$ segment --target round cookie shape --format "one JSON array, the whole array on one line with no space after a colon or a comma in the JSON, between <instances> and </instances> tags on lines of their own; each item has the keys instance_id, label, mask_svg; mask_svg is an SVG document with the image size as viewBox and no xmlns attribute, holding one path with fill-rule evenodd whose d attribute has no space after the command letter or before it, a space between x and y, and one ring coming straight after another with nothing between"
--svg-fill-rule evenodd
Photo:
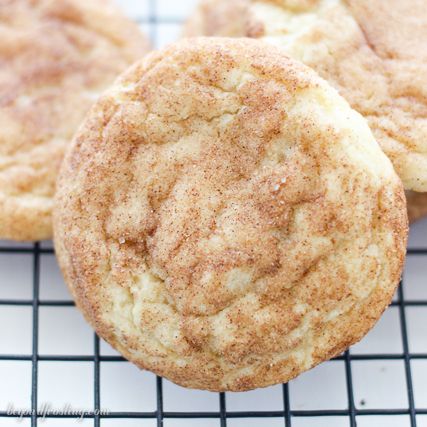
<instances>
[{"instance_id":1,"label":"round cookie shape","mask_svg":"<svg viewBox=\"0 0 427 427\"><path fill-rule=\"evenodd\" d=\"M52 213L56 176L65 151L79 125L95 100L125 69L148 51L148 43L135 24L125 18L108 0L12 0L0 2L0 215L0 239L29 240L44 240L52 237Z\"/></svg>"},{"instance_id":2,"label":"round cookie shape","mask_svg":"<svg viewBox=\"0 0 427 427\"><path fill-rule=\"evenodd\" d=\"M391 301L401 274L407 240L407 218L403 187L388 158L381 151L364 119L313 71L285 55L282 51L252 39L202 38L182 42L150 55L128 70L92 109L76 137L60 172L54 220L56 250L64 276L82 312L100 335L132 362L187 387L212 390L247 390L287 381L317 364L342 352L368 332Z\"/></svg>"},{"instance_id":3,"label":"round cookie shape","mask_svg":"<svg viewBox=\"0 0 427 427\"><path fill-rule=\"evenodd\" d=\"M211 35L237 37L247 36L262 39L280 47L288 54L313 68L340 92L354 108L367 119L376 139L393 163L406 188L419 192L427 192L427 43L427 9L424 0L308 0L304 1L284 0L202 0L198 9L188 22L185 34L189 36Z\"/></svg>"}]
</instances>

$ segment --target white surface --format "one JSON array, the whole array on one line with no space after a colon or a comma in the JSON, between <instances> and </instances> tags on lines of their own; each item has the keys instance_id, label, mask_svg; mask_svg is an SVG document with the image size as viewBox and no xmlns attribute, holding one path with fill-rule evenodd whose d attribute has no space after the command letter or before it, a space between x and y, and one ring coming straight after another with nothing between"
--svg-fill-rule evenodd
<instances>
[{"instance_id":1,"label":"white surface","mask_svg":"<svg viewBox=\"0 0 427 427\"><path fill-rule=\"evenodd\" d=\"M315 418L311 417L295 418L292 421L292 427L349 427L350 423L348 417L319 417Z\"/></svg>"},{"instance_id":2,"label":"white surface","mask_svg":"<svg viewBox=\"0 0 427 427\"><path fill-rule=\"evenodd\" d=\"M414 360L411 364L413 373L413 377L415 394L415 403L416 407L427 408L427 360Z\"/></svg>"},{"instance_id":3,"label":"white surface","mask_svg":"<svg viewBox=\"0 0 427 427\"><path fill-rule=\"evenodd\" d=\"M316 410L339 409L346 409L348 406L348 401L346 389L345 368L344 362L340 361L331 361L321 365L316 369L312 370L301 375L289 384L291 408L295 410Z\"/></svg>"},{"instance_id":4,"label":"white surface","mask_svg":"<svg viewBox=\"0 0 427 427\"><path fill-rule=\"evenodd\" d=\"M49 405L54 409L61 410L64 406L69 404L72 408L89 410L94 406L93 397L93 363L89 362L59 362L41 361L38 365L38 406L41 411L44 405Z\"/></svg>"},{"instance_id":5,"label":"white surface","mask_svg":"<svg viewBox=\"0 0 427 427\"><path fill-rule=\"evenodd\" d=\"M405 367L404 362L399 360L383 360L379 361L353 361L352 364L355 404L358 409L376 409L380 408L399 409L408 407L408 398L406 386Z\"/></svg>"},{"instance_id":6,"label":"white surface","mask_svg":"<svg viewBox=\"0 0 427 427\"><path fill-rule=\"evenodd\" d=\"M31 363L26 361L1 361L0 364L0 410L6 410L9 404L13 404L17 408L29 408L31 385ZM0 419L0 425L3 425L3 419Z\"/></svg>"},{"instance_id":7,"label":"white surface","mask_svg":"<svg viewBox=\"0 0 427 427\"><path fill-rule=\"evenodd\" d=\"M410 427L410 418L407 416L387 416L381 417L381 424L378 423L378 417L372 416L368 416L364 417L357 417L357 427L374 427L378 426L395 427Z\"/></svg>"},{"instance_id":8,"label":"white surface","mask_svg":"<svg viewBox=\"0 0 427 427\"><path fill-rule=\"evenodd\" d=\"M141 372L138 368L127 362L104 362L102 365L100 382L103 383L101 397L101 406L111 411L152 412L156 410L156 379L155 375L149 372Z\"/></svg>"},{"instance_id":9,"label":"white surface","mask_svg":"<svg viewBox=\"0 0 427 427\"><path fill-rule=\"evenodd\" d=\"M407 408L406 380L403 360L389 361L352 361L355 402L357 407L363 409ZM101 407L113 411L154 411L156 407L156 383L154 374L140 371L127 362L104 362L100 366ZM71 404L74 408L93 409L93 388L94 366L92 362L62 362L40 361L39 366L39 407L47 403L60 410L64 404ZM39 308L39 352L42 356L67 355L91 356L93 352L93 333L74 307L44 307ZM330 361L299 377L289 385L291 409L298 410L347 409L347 395L344 361ZM159 46L174 40L181 33L178 21L186 16L197 0L158 0L156 11L150 10L147 0L120 0L130 15L141 19L141 27L155 36ZM32 336L32 307L0 306L0 354L31 354ZM0 299L30 300L32 296L32 254L0 254ZM20 408L30 408L31 376L31 361L0 361L0 411L7 409L8 403ZM399 307L392 307L385 314L375 329L360 343L351 350L352 354L403 353ZM183 389L167 381L163 381L164 411L220 412L218 394ZM226 394L226 402L228 411L283 411L282 386L277 386L248 393ZM70 296L62 279L54 257L43 253L40 258L40 297L41 301L70 300ZM411 256L408 260L405 275L405 295L408 300L427 300L427 256ZM410 307L406 310L411 351L427 353L427 308ZM427 360L413 360L412 364L416 406L427 409ZM293 427L349 427L349 417L324 417L302 418L293 417L292 422ZM358 427L405 427L410 425L408 416L376 417L358 416ZM233 419L227 421L228 427L266 427L285 426L282 418ZM164 427L219 427L219 419L165 419ZM414 225L411 234L410 248L427 248L427 220ZM102 427L153 427L157 425L155 420L126 420L108 419L101 422ZM92 419L78 425L74 419L64 420L51 419L40 425L54 427L93 426ZM13 419L0 419L0 427L29 426L28 419L20 424ZM155 11L159 20L167 19L167 23L160 23L155 29L150 27L147 19ZM101 341L100 352L102 356L114 356L118 353ZM420 416L416 419L421 427L427 427L427 416ZM31 245L0 242L1 246L31 247ZM43 242L42 248L51 248L50 242Z\"/></svg>"}]
</instances>

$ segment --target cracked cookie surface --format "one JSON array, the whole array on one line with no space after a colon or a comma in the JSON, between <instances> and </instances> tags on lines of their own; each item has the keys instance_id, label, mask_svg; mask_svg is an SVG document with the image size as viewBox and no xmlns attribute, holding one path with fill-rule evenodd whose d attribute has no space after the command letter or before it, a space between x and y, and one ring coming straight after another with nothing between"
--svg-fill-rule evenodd
<instances>
[{"instance_id":1,"label":"cracked cookie surface","mask_svg":"<svg viewBox=\"0 0 427 427\"><path fill-rule=\"evenodd\" d=\"M23 240L40 240L52 237L52 210L56 176L65 151L80 123L95 100L128 66L148 51L147 39L141 34L136 25L123 16L107 0L0 0L0 229L0 238Z\"/></svg>"},{"instance_id":2,"label":"cracked cookie surface","mask_svg":"<svg viewBox=\"0 0 427 427\"><path fill-rule=\"evenodd\" d=\"M65 277L79 307L98 333L132 362L184 386L212 390L246 390L286 381L341 352L367 333L390 302L400 277L408 232L403 186L363 120L332 88L307 67L287 57L283 52L253 39L200 39L185 41L146 57L123 75L90 112L67 154L60 174L54 219L56 251Z\"/></svg>"},{"instance_id":3,"label":"cracked cookie surface","mask_svg":"<svg viewBox=\"0 0 427 427\"><path fill-rule=\"evenodd\" d=\"M187 24L186 34L190 36L207 35L260 38L282 48L289 54L313 68L339 91L356 110L367 118L375 137L391 160L407 188L419 192L427 192L427 44L427 8L424 0L308 0L304 1L284 0L203 0L197 11Z\"/></svg>"}]
</instances>

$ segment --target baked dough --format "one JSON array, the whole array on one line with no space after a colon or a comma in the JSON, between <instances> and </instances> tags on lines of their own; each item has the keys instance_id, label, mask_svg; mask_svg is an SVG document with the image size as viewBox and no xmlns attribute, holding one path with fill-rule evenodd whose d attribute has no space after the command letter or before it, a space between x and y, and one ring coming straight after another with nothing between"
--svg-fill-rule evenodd
<instances>
[{"instance_id":1,"label":"baked dough","mask_svg":"<svg viewBox=\"0 0 427 427\"><path fill-rule=\"evenodd\" d=\"M377 140L392 161L406 188L419 192L427 192L427 6L424 0L204 0L187 25L186 34L191 36L204 35L247 36L263 39L284 49L287 53L312 67L344 96L354 108L366 117Z\"/></svg>"},{"instance_id":2,"label":"baked dough","mask_svg":"<svg viewBox=\"0 0 427 427\"><path fill-rule=\"evenodd\" d=\"M403 187L390 162L375 141L365 120L313 71L278 50L254 39L198 39L185 41L148 56L123 75L90 112L75 139L60 174L54 219L56 251L65 277L79 307L98 333L132 362L184 386L212 390L246 390L286 381L315 365L338 354L363 337L390 303L402 270L407 238L407 216Z\"/></svg>"},{"instance_id":3,"label":"baked dough","mask_svg":"<svg viewBox=\"0 0 427 427\"><path fill-rule=\"evenodd\" d=\"M0 238L20 240L40 240L52 237L52 219L53 197L57 172L65 149L86 113L101 92L111 85L117 76L148 50L147 39L142 35L137 26L128 20L106 0L1 0L0 6Z\"/></svg>"}]
</instances>

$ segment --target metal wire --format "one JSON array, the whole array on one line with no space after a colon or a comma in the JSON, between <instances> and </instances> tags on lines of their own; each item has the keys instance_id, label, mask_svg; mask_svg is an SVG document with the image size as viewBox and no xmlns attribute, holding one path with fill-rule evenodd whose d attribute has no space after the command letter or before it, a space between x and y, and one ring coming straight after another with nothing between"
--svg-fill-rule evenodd
<instances>
[{"instance_id":1,"label":"metal wire","mask_svg":"<svg viewBox=\"0 0 427 427\"><path fill-rule=\"evenodd\" d=\"M0 361L31 361L32 366L31 397L31 405L32 413L23 417L31 419L31 427L38 427L38 365L39 361L93 362L94 366L94 403L93 412L83 415L87 419L93 419L94 427L101 427L101 419L155 419L158 427L163 426L164 419L217 419L221 427L226 427L228 419L243 418L282 418L285 427L291 427L293 418L304 417L348 417L350 427L357 427L357 417L371 415L392 416L409 415L411 427L417 427L417 415L427 415L427 408L417 408L415 404L411 366L411 360L427 360L427 354L411 354L408 343L408 332L406 318L406 307L427 307L427 300L415 301L405 300L404 283L402 283L398 295L398 300L392 303L392 306L398 307L402 334L403 353L399 354L360 354L354 355L349 351L333 360L344 362L348 405L346 409L308 410L293 410L290 403L290 389L286 383L282 386L283 410L273 411L253 411L249 409L244 411L227 411L227 397L225 393L218 393L219 405L219 412L168 412L163 410L163 386L161 377L157 377L155 390L156 396L156 410L152 412L111 412L107 414L100 414L100 371L102 362L124 362L121 356L105 356L100 354L100 342L98 337L94 334L93 347L93 356L66 355L56 356L39 355L38 346L39 322L39 307L69 307L75 304L70 301L41 301L39 296L40 280L40 255L54 255L54 250L40 247L39 242L30 247L0 247L0 254L33 254L33 294L31 300L0 299L0 306L23 306L32 307L32 355L12 354L0 354ZM358 409L355 404L352 367L352 361L369 361L400 360L404 362L407 387L408 407L398 408ZM182 22L178 19L159 19L156 10L156 0L149 0L149 18L138 19L139 24L149 24L151 38L156 41L158 24L178 24ZM427 256L427 247L408 250L408 257ZM73 415L42 414L49 418L72 418ZM5 411L0 411L0 425L2 417L14 417Z\"/></svg>"}]
</instances>

